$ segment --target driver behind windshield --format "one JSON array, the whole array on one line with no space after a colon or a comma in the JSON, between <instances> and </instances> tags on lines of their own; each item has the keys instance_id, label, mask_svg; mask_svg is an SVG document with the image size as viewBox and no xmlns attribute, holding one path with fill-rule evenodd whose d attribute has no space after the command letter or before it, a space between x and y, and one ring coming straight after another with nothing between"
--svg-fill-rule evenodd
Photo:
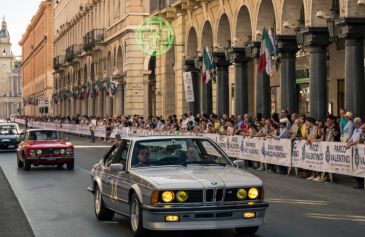
<instances>
[{"instance_id":1,"label":"driver behind windshield","mask_svg":"<svg viewBox=\"0 0 365 237\"><path fill-rule=\"evenodd\" d=\"M137 167L143 167L148 166L149 162L149 160L150 152L148 148L143 146L140 146L137 153L137 163L134 165Z\"/></svg>"},{"instance_id":2,"label":"driver behind windshield","mask_svg":"<svg viewBox=\"0 0 365 237\"><path fill-rule=\"evenodd\" d=\"M200 159L196 148L193 143L194 142L187 142L187 148L186 152L182 153L182 161L185 163L195 162L200 161Z\"/></svg>"}]
</instances>

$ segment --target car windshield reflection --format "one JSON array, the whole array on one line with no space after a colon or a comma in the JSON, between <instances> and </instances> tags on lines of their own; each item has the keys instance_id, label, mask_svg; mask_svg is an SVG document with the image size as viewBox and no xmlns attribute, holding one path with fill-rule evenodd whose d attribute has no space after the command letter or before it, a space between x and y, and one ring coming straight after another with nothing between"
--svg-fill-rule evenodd
<instances>
[{"instance_id":1,"label":"car windshield reflection","mask_svg":"<svg viewBox=\"0 0 365 237\"><path fill-rule=\"evenodd\" d=\"M60 137L59 133L56 131L44 131L38 130L40 131L33 131L29 132L28 140L33 141L56 141L61 140Z\"/></svg>"},{"instance_id":2,"label":"car windshield reflection","mask_svg":"<svg viewBox=\"0 0 365 237\"><path fill-rule=\"evenodd\" d=\"M211 141L204 139L191 139L177 138L175 139L164 139L140 141L136 142L132 156L131 165L134 168L158 166L162 166L177 165L181 166L194 165L210 166L209 165L233 166L229 159L227 159L223 153L215 147Z\"/></svg>"}]
</instances>

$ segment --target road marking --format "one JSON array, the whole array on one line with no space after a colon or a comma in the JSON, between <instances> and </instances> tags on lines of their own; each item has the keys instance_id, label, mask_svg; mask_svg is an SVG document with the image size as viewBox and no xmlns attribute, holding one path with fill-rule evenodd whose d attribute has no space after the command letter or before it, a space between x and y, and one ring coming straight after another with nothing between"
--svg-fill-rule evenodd
<instances>
[{"instance_id":1,"label":"road marking","mask_svg":"<svg viewBox=\"0 0 365 237\"><path fill-rule=\"evenodd\" d=\"M309 200L291 199L267 199L268 202L275 203L299 204L306 205L330 205L327 202L323 201Z\"/></svg>"},{"instance_id":2,"label":"road marking","mask_svg":"<svg viewBox=\"0 0 365 237\"><path fill-rule=\"evenodd\" d=\"M112 145L107 146L103 145L90 146L89 144L89 146L83 145L77 145L73 147L76 148L110 148L111 146Z\"/></svg>"},{"instance_id":3,"label":"road marking","mask_svg":"<svg viewBox=\"0 0 365 237\"><path fill-rule=\"evenodd\" d=\"M332 214L314 213L307 213L306 215L311 218L319 219L336 220L352 221L357 222L365 222L365 216L350 215Z\"/></svg>"}]
</instances>

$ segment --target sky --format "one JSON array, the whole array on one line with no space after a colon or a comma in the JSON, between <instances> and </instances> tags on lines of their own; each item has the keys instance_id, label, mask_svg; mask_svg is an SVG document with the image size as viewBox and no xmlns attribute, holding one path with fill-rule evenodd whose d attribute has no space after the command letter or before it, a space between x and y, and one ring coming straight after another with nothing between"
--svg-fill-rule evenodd
<instances>
[{"instance_id":1,"label":"sky","mask_svg":"<svg viewBox=\"0 0 365 237\"><path fill-rule=\"evenodd\" d=\"M39 5L42 0L0 0L0 10L1 22L4 16L7 22L11 40L13 54L16 56L21 56L21 48L18 44L22 36L30 22L33 16L37 11Z\"/></svg>"}]
</instances>

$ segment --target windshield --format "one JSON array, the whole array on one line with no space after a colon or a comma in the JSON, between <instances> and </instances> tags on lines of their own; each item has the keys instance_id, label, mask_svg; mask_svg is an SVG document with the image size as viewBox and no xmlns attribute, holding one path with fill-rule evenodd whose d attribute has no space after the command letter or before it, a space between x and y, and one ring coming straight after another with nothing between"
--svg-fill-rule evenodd
<instances>
[{"instance_id":1,"label":"windshield","mask_svg":"<svg viewBox=\"0 0 365 237\"><path fill-rule=\"evenodd\" d=\"M33 131L29 132L28 139L28 140L35 141L55 140L61 140L59 133L56 131L49 131L43 130L41 131Z\"/></svg>"},{"instance_id":2,"label":"windshield","mask_svg":"<svg viewBox=\"0 0 365 237\"><path fill-rule=\"evenodd\" d=\"M133 167L164 166L167 165L222 165L220 166L232 165L230 161L222 154L210 140L204 139L182 139L177 138L175 139L167 139L155 140L139 141L135 144L132 156L131 165Z\"/></svg>"},{"instance_id":3,"label":"windshield","mask_svg":"<svg viewBox=\"0 0 365 237\"><path fill-rule=\"evenodd\" d=\"M0 134L3 135L14 135L18 134L18 130L16 126L14 125L0 125Z\"/></svg>"}]
</instances>

